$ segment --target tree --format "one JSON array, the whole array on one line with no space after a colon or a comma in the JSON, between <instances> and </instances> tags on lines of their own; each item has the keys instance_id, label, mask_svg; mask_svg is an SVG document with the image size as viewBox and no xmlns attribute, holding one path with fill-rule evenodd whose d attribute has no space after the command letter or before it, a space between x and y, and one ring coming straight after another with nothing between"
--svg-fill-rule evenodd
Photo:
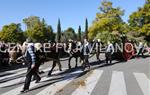
<instances>
[{"instance_id":1,"label":"tree","mask_svg":"<svg viewBox=\"0 0 150 95\"><path fill-rule=\"evenodd\" d=\"M123 16L124 11L119 8L120 7L115 8L112 6L112 2L107 1L103 1L101 4L101 7L100 5L99 10L101 11L96 14L96 18L93 22L93 23L89 29L89 31L88 35L90 39L94 39L96 35L100 32L107 31L111 32L110 33L114 31L117 31L121 33L124 32L124 26L126 26L122 19L121 18L122 14Z\"/></svg>"},{"instance_id":2,"label":"tree","mask_svg":"<svg viewBox=\"0 0 150 95\"><path fill-rule=\"evenodd\" d=\"M67 42L69 39L76 40L77 38L75 31L72 27L69 27L68 29L63 32L61 41L63 42Z\"/></svg>"},{"instance_id":3,"label":"tree","mask_svg":"<svg viewBox=\"0 0 150 95\"><path fill-rule=\"evenodd\" d=\"M23 21L26 25L27 26L26 35L34 41L37 42L46 42L50 40L54 40L55 37L54 36L53 30L51 26L46 24L44 17L41 21L39 17L35 16L30 16L30 17L23 19Z\"/></svg>"},{"instance_id":4,"label":"tree","mask_svg":"<svg viewBox=\"0 0 150 95\"><path fill-rule=\"evenodd\" d=\"M23 23L25 23L27 27L28 30L32 30L34 28L35 24L39 24L40 22L40 18L36 16L30 16L30 17L23 19Z\"/></svg>"},{"instance_id":5,"label":"tree","mask_svg":"<svg viewBox=\"0 0 150 95\"><path fill-rule=\"evenodd\" d=\"M150 0L146 0L146 1L143 7L138 9L138 11L132 13L129 18L129 22L128 20L130 26L132 27L132 31L134 32L138 32L141 34L138 36L145 36L145 39L148 41L150 41Z\"/></svg>"},{"instance_id":6,"label":"tree","mask_svg":"<svg viewBox=\"0 0 150 95\"><path fill-rule=\"evenodd\" d=\"M120 42L119 36L114 33L110 33L109 31L102 31L104 32L100 32L94 37L97 39L101 39L102 42L106 44L109 40L110 41L114 43L115 42Z\"/></svg>"},{"instance_id":7,"label":"tree","mask_svg":"<svg viewBox=\"0 0 150 95\"><path fill-rule=\"evenodd\" d=\"M17 42L22 43L25 39L25 37L21 28L21 24L19 24L11 23L11 24L3 26L3 27L0 33L0 40L7 42Z\"/></svg>"},{"instance_id":8,"label":"tree","mask_svg":"<svg viewBox=\"0 0 150 95\"><path fill-rule=\"evenodd\" d=\"M62 36L61 31L61 25L60 20L59 18L57 28L56 41L59 42L61 41L61 34Z\"/></svg>"},{"instance_id":9,"label":"tree","mask_svg":"<svg viewBox=\"0 0 150 95\"><path fill-rule=\"evenodd\" d=\"M47 39L48 40L55 41L55 32L54 34L53 29L51 25L48 25L47 28L47 33L46 31L45 35Z\"/></svg>"},{"instance_id":10,"label":"tree","mask_svg":"<svg viewBox=\"0 0 150 95\"><path fill-rule=\"evenodd\" d=\"M79 26L78 31L78 41L81 41L81 26Z\"/></svg>"},{"instance_id":11,"label":"tree","mask_svg":"<svg viewBox=\"0 0 150 95\"><path fill-rule=\"evenodd\" d=\"M85 24L85 38L88 39L88 19L86 17Z\"/></svg>"}]
</instances>

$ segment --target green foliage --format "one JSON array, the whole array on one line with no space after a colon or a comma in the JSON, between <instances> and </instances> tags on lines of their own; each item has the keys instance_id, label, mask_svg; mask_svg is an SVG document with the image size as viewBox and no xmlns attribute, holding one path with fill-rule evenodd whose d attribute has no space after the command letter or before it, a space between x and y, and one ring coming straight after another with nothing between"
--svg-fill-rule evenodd
<instances>
[{"instance_id":1,"label":"green foliage","mask_svg":"<svg viewBox=\"0 0 150 95\"><path fill-rule=\"evenodd\" d=\"M130 40L131 40L135 42L139 42L144 41L144 36L141 36L139 32L132 31L128 31L130 32L126 33L126 35L129 41Z\"/></svg>"},{"instance_id":2,"label":"green foliage","mask_svg":"<svg viewBox=\"0 0 150 95\"><path fill-rule=\"evenodd\" d=\"M102 42L106 44L108 41L114 42L118 42L122 40L118 38L120 38L119 35L111 33L107 31L102 31L104 32L98 32L95 38L96 39L101 39Z\"/></svg>"},{"instance_id":3,"label":"green foliage","mask_svg":"<svg viewBox=\"0 0 150 95\"><path fill-rule=\"evenodd\" d=\"M3 26L3 27L0 33L0 40L7 42L17 42L22 43L25 39L25 37L23 32L20 26L20 24L11 23L11 24Z\"/></svg>"},{"instance_id":4,"label":"green foliage","mask_svg":"<svg viewBox=\"0 0 150 95\"><path fill-rule=\"evenodd\" d=\"M27 28L26 33L26 35L34 41L37 42L46 42L50 40L54 40L55 39L52 27L46 24L44 19L42 19L42 22L39 17L33 16L30 17L26 18L22 21L26 24Z\"/></svg>"},{"instance_id":5,"label":"green foliage","mask_svg":"<svg viewBox=\"0 0 150 95\"><path fill-rule=\"evenodd\" d=\"M86 37L86 33L82 31L81 34L81 40L83 43L84 40L85 35Z\"/></svg>"},{"instance_id":6,"label":"green foliage","mask_svg":"<svg viewBox=\"0 0 150 95\"><path fill-rule=\"evenodd\" d=\"M85 24L85 38L88 39L88 19L86 17Z\"/></svg>"},{"instance_id":7,"label":"green foliage","mask_svg":"<svg viewBox=\"0 0 150 95\"><path fill-rule=\"evenodd\" d=\"M38 42L42 42L40 41L46 42L50 40L52 41L56 40L57 42L61 42L61 41L65 42L69 39L78 40L83 41L84 38L91 40L94 39L98 39L98 38L104 41L104 43L108 41L109 40L115 42L120 40L118 36L125 33L128 38L132 40L140 41L142 40L146 40L150 42L150 0L144 0L146 1L143 7L139 8L137 11L132 13L129 18L128 24L124 22L123 21L121 17L125 14L123 9L122 11L120 7L113 7L113 3L107 0L103 0L99 8L99 11L96 15L96 17L91 26L88 29L88 20L86 17L85 22L85 31L83 32L81 31L81 27L79 26L77 35L74 30L74 29L70 27L62 33L60 19L58 20L57 31L58 32L54 33L52 27L49 25L47 25L44 18L41 20L39 17L35 16L31 16L22 20L25 23L26 27L26 31L24 32L22 31L21 26L20 24L11 23L11 24L3 26L2 30L0 32L0 40L7 42L23 42L26 38L30 37L33 41Z\"/></svg>"},{"instance_id":8,"label":"green foliage","mask_svg":"<svg viewBox=\"0 0 150 95\"><path fill-rule=\"evenodd\" d=\"M77 34L78 38L77 36L78 41L81 41L81 26L79 26L78 31L78 36Z\"/></svg>"},{"instance_id":9,"label":"green foliage","mask_svg":"<svg viewBox=\"0 0 150 95\"><path fill-rule=\"evenodd\" d=\"M62 37L61 41L63 42L67 42L69 39L76 40L77 38L77 36L73 28L70 27L62 33Z\"/></svg>"},{"instance_id":10,"label":"green foliage","mask_svg":"<svg viewBox=\"0 0 150 95\"><path fill-rule=\"evenodd\" d=\"M99 8L100 12L96 14L96 18L93 22L92 26L89 29L89 34L88 34L91 40L92 39L97 35L97 33L105 31L109 31L110 33L114 31L123 32L127 32L123 30L125 29L124 28L128 26L123 22L123 20L121 18L122 14L123 16L124 11L119 8L120 7L114 8L113 9L112 2L107 1L103 1L101 4L101 6Z\"/></svg>"},{"instance_id":11,"label":"green foliage","mask_svg":"<svg viewBox=\"0 0 150 95\"><path fill-rule=\"evenodd\" d=\"M34 28L35 24L39 24L40 22L40 18L36 16L30 16L30 17L23 19L23 23L25 23L27 27L28 30L32 30Z\"/></svg>"},{"instance_id":12,"label":"green foliage","mask_svg":"<svg viewBox=\"0 0 150 95\"><path fill-rule=\"evenodd\" d=\"M144 6L143 7L138 9L138 11L132 13L129 18L129 23L132 28L133 31L136 31L140 33L142 37L143 34L146 38L147 37L149 36L150 38L150 0L146 0L146 2Z\"/></svg>"},{"instance_id":13,"label":"green foliage","mask_svg":"<svg viewBox=\"0 0 150 95\"><path fill-rule=\"evenodd\" d=\"M56 41L59 42L61 41L61 25L60 20L59 18L57 28Z\"/></svg>"}]
</instances>

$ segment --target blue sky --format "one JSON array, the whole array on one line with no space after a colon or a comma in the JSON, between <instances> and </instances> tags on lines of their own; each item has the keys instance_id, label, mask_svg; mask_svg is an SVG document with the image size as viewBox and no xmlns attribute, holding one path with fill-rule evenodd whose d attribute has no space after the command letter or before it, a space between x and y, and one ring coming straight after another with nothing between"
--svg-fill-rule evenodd
<instances>
[{"instance_id":1,"label":"blue sky","mask_svg":"<svg viewBox=\"0 0 150 95\"><path fill-rule=\"evenodd\" d=\"M58 20L58 18L60 18L62 27L62 30L64 30L69 27L73 27L76 31L77 30L79 25L81 25L83 31L84 29L85 18L88 18L89 23L89 27L92 23L92 22L95 18L97 12L99 12L98 7L99 7L102 0L0 0L0 29L2 29L2 26L8 24L13 23L11 22L17 23L21 23L24 31L25 26L22 22L22 19L31 16L38 16L41 18L45 18L47 24L52 25L53 29L56 31L57 24ZM118 6L125 10L125 15L123 16L123 20L127 22L128 18L128 17L130 14L138 9L138 7L142 7L144 5L145 1L146 0L109 0L113 2L113 6L115 7Z\"/></svg>"}]
</instances>

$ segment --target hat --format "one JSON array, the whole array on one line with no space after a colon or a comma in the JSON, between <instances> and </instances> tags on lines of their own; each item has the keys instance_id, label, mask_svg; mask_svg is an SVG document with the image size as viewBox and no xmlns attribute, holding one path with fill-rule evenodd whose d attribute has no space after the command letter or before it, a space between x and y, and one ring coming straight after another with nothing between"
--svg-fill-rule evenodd
<instances>
[{"instance_id":1,"label":"hat","mask_svg":"<svg viewBox=\"0 0 150 95\"><path fill-rule=\"evenodd\" d=\"M37 50L39 50L42 46L42 44L40 43L35 43L35 45L34 45Z\"/></svg>"},{"instance_id":2,"label":"hat","mask_svg":"<svg viewBox=\"0 0 150 95\"><path fill-rule=\"evenodd\" d=\"M96 40L99 42L102 40L98 39Z\"/></svg>"},{"instance_id":3,"label":"hat","mask_svg":"<svg viewBox=\"0 0 150 95\"><path fill-rule=\"evenodd\" d=\"M28 47L33 46L34 46L34 43L28 43Z\"/></svg>"},{"instance_id":4,"label":"hat","mask_svg":"<svg viewBox=\"0 0 150 95\"><path fill-rule=\"evenodd\" d=\"M27 38L26 41L27 43L31 43L32 41L32 39L31 38Z\"/></svg>"},{"instance_id":5,"label":"hat","mask_svg":"<svg viewBox=\"0 0 150 95\"><path fill-rule=\"evenodd\" d=\"M72 42L72 39L69 39L69 42Z\"/></svg>"},{"instance_id":6,"label":"hat","mask_svg":"<svg viewBox=\"0 0 150 95\"><path fill-rule=\"evenodd\" d=\"M28 45L27 41L26 43L25 41L22 46L24 47Z\"/></svg>"}]
</instances>

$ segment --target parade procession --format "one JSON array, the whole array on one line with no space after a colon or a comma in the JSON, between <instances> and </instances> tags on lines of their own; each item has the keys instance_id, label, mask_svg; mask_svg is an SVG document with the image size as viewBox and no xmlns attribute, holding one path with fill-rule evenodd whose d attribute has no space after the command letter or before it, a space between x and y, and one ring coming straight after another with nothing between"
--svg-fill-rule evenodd
<instances>
[{"instance_id":1,"label":"parade procession","mask_svg":"<svg viewBox=\"0 0 150 95\"><path fill-rule=\"evenodd\" d=\"M0 95L150 95L150 13L150 0L135 0L136 2L125 0L120 1L108 0L99 0L100 6L96 5L98 1L94 0L90 1L83 0L71 1L68 0L64 1L50 1L44 0L35 2L34 0L20 1L15 0L11 2L8 9L3 6L9 4L5 1L1 1L0 6L4 7L0 11L4 12L5 9L13 17L8 17L4 14L6 18L0 17L0 90ZM95 13L96 13L96 18L91 16ZM12 19L16 23L9 23ZM13 5L21 6L20 9ZM58 20L57 26L55 25L56 20ZM21 18L22 22L17 21ZM52 11L49 13L46 11L48 10ZM98 10L96 12L95 5ZM9 19L8 23L6 19ZM51 22L51 25L47 24ZM83 25L83 20L85 20Z\"/></svg>"}]
</instances>

